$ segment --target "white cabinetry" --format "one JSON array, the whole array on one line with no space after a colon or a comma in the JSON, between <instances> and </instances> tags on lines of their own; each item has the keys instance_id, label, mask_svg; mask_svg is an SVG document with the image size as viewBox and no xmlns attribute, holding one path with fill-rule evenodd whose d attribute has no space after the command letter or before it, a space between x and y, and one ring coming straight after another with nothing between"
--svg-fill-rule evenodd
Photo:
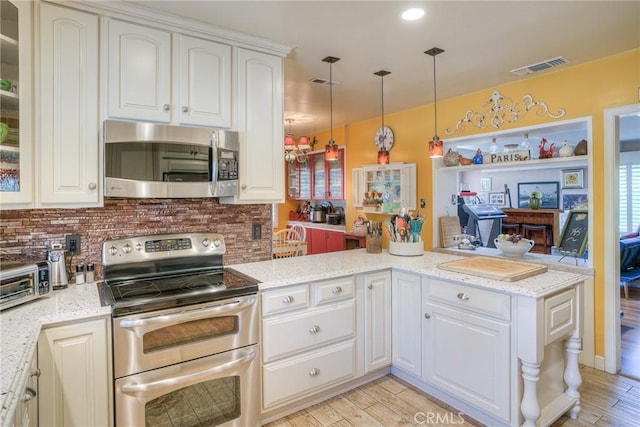
<instances>
[{"instance_id":1,"label":"white cabinetry","mask_svg":"<svg viewBox=\"0 0 640 427\"><path fill-rule=\"evenodd\" d=\"M108 24L108 114L110 118L118 118L159 122L164 123L231 128L231 47L227 45L121 21L109 19Z\"/></svg>"},{"instance_id":2,"label":"white cabinetry","mask_svg":"<svg viewBox=\"0 0 640 427\"><path fill-rule=\"evenodd\" d=\"M402 272L393 272L392 277L392 365L416 377L421 377L422 355L422 338L421 334L422 316L421 276Z\"/></svg>"},{"instance_id":3,"label":"white cabinetry","mask_svg":"<svg viewBox=\"0 0 640 427\"><path fill-rule=\"evenodd\" d=\"M89 426L112 426L112 398L110 340L109 323L107 317L84 322L43 329L38 342L38 355L40 372L39 389L41 398L39 402L40 418L48 426L82 427Z\"/></svg>"},{"instance_id":4,"label":"white cabinetry","mask_svg":"<svg viewBox=\"0 0 640 427\"><path fill-rule=\"evenodd\" d=\"M220 198L221 203L263 203L284 202L283 121L283 74L281 57L245 49L239 48L235 51L237 83L237 128L240 140L239 183L239 196L232 198Z\"/></svg>"},{"instance_id":5,"label":"white cabinetry","mask_svg":"<svg viewBox=\"0 0 640 427\"><path fill-rule=\"evenodd\" d=\"M11 86L8 91L0 89L0 121L8 126L8 132L5 139L0 142L2 153L0 157L0 167L3 172L0 182L0 202L3 208L24 208L33 202L34 174L33 160L32 111L32 54L31 50L32 16L32 1L1 1L0 6L0 14L2 18L0 29L0 64L2 71L1 79L10 80Z\"/></svg>"},{"instance_id":6,"label":"white cabinetry","mask_svg":"<svg viewBox=\"0 0 640 427\"><path fill-rule=\"evenodd\" d=\"M38 420L38 378L40 374L38 367L37 350L29 365L29 374L25 387L18 396L18 400L13 419L12 427L36 427L39 425Z\"/></svg>"},{"instance_id":7,"label":"white cabinetry","mask_svg":"<svg viewBox=\"0 0 640 427\"><path fill-rule=\"evenodd\" d=\"M96 206L100 203L102 164L100 157L98 131L99 127L98 108L98 16L44 3L40 3L39 52L40 59L38 103L40 122L38 135L39 183L38 197L40 204L49 206L53 204L69 205Z\"/></svg>"},{"instance_id":8,"label":"white cabinetry","mask_svg":"<svg viewBox=\"0 0 640 427\"><path fill-rule=\"evenodd\" d=\"M423 342L426 350L423 355L423 380L453 394L471 404L507 422L510 418L510 374L511 370L510 343L510 296L491 291L433 279L426 279L424 283L425 311L423 331Z\"/></svg>"},{"instance_id":9,"label":"white cabinetry","mask_svg":"<svg viewBox=\"0 0 640 427\"><path fill-rule=\"evenodd\" d=\"M364 369L365 373L391 365L391 271L364 274L364 311L363 315L364 333Z\"/></svg>"},{"instance_id":10,"label":"white cabinetry","mask_svg":"<svg viewBox=\"0 0 640 427\"><path fill-rule=\"evenodd\" d=\"M319 282L276 289L262 293L261 299L263 318L262 325L263 385L263 406L265 410L284 405L328 387L353 378L355 371L355 340L356 324L355 293L354 280L351 276Z\"/></svg>"},{"instance_id":11,"label":"white cabinetry","mask_svg":"<svg viewBox=\"0 0 640 427\"><path fill-rule=\"evenodd\" d=\"M416 182L416 164L393 163L388 165L366 165L361 168L352 169L353 186L352 193L354 207L362 208L365 212L394 213L399 213L401 208L416 210L417 191ZM366 197L364 193L371 193L371 197Z\"/></svg>"}]
</instances>

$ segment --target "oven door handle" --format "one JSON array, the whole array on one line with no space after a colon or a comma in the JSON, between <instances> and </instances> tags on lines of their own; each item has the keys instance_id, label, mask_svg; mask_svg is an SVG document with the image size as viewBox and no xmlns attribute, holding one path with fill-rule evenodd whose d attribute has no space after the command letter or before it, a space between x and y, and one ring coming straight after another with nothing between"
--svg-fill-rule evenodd
<instances>
[{"instance_id":1,"label":"oven door handle","mask_svg":"<svg viewBox=\"0 0 640 427\"><path fill-rule=\"evenodd\" d=\"M245 352L239 359L229 360L223 363L207 369L201 370L180 376L168 378L141 384L125 384L121 386L121 392L129 394L143 394L166 388L175 389L185 387L198 382L203 382L205 378L213 376L219 376L224 373L236 371L241 367L252 362L256 355L255 351Z\"/></svg>"},{"instance_id":2,"label":"oven door handle","mask_svg":"<svg viewBox=\"0 0 640 427\"><path fill-rule=\"evenodd\" d=\"M164 327L185 321L194 320L215 315L227 314L240 311L249 306L255 304L256 298L252 297L238 300L232 302L205 308L189 310L174 314L163 315L140 319L122 320L119 323L120 327L133 329L156 325Z\"/></svg>"}]
</instances>

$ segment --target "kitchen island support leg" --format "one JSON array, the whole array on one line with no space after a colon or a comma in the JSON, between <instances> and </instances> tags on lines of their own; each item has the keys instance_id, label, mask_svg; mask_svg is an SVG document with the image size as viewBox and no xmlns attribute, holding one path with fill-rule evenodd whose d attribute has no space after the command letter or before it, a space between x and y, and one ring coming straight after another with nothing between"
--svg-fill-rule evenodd
<instances>
[{"instance_id":1,"label":"kitchen island support leg","mask_svg":"<svg viewBox=\"0 0 640 427\"><path fill-rule=\"evenodd\" d=\"M569 416L573 419L576 419L581 408L580 401L580 394L578 389L582 382L581 376L579 370L578 357L581 350L581 341L576 330L571 337L566 340L566 356L567 360L564 375L564 380L567 386L565 393L568 397L576 400L575 404L569 412Z\"/></svg>"},{"instance_id":2,"label":"kitchen island support leg","mask_svg":"<svg viewBox=\"0 0 640 427\"><path fill-rule=\"evenodd\" d=\"M534 427L536 421L539 417L541 412L537 396L537 383L539 379L540 369L541 363L533 363L521 359L522 366L521 366L524 385L523 397L521 402L520 409L524 417L523 427Z\"/></svg>"}]
</instances>

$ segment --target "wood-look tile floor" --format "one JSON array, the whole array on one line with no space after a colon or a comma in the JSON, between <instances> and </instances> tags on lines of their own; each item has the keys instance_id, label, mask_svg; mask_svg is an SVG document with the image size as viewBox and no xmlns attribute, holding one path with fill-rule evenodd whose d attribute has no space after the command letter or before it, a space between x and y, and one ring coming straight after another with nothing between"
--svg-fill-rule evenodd
<instances>
[{"instance_id":1,"label":"wood-look tile floor","mask_svg":"<svg viewBox=\"0 0 640 427\"><path fill-rule=\"evenodd\" d=\"M384 377L305 409L267 424L266 427L298 427L405 426L482 426L482 424L465 415L459 419L457 410L433 398L392 375L388 375ZM577 419L573 420L565 416L554 423L552 427L616 426L621 427L640 426L640 382L626 377L604 373L581 365L581 373L583 380L580 390L582 397L582 409Z\"/></svg>"}]
</instances>

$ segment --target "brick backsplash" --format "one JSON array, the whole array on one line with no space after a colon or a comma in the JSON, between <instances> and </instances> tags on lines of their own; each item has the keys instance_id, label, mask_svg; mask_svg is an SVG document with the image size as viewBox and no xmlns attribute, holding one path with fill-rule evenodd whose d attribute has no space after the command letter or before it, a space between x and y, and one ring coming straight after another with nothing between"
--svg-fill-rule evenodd
<instances>
[{"instance_id":1,"label":"brick backsplash","mask_svg":"<svg viewBox=\"0 0 640 427\"><path fill-rule=\"evenodd\" d=\"M103 208L10 210L0 211L0 252L3 260L45 259L47 250L52 242L65 242L65 235L76 234L81 236L80 254L69 260L70 271L75 271L74 266L80 263L94 263L96 267L96 279L102 278L101 245L102 241L140 235L185 232L215 232L224 235L227 251L223 259L226 265L271 259L271 206L267 204L239 205L229 205L219 204L217 199L127 199L105 198ZM252 226L255 222L262 225L262 239L252 240Z\"/></svg>"}]
</instances>

